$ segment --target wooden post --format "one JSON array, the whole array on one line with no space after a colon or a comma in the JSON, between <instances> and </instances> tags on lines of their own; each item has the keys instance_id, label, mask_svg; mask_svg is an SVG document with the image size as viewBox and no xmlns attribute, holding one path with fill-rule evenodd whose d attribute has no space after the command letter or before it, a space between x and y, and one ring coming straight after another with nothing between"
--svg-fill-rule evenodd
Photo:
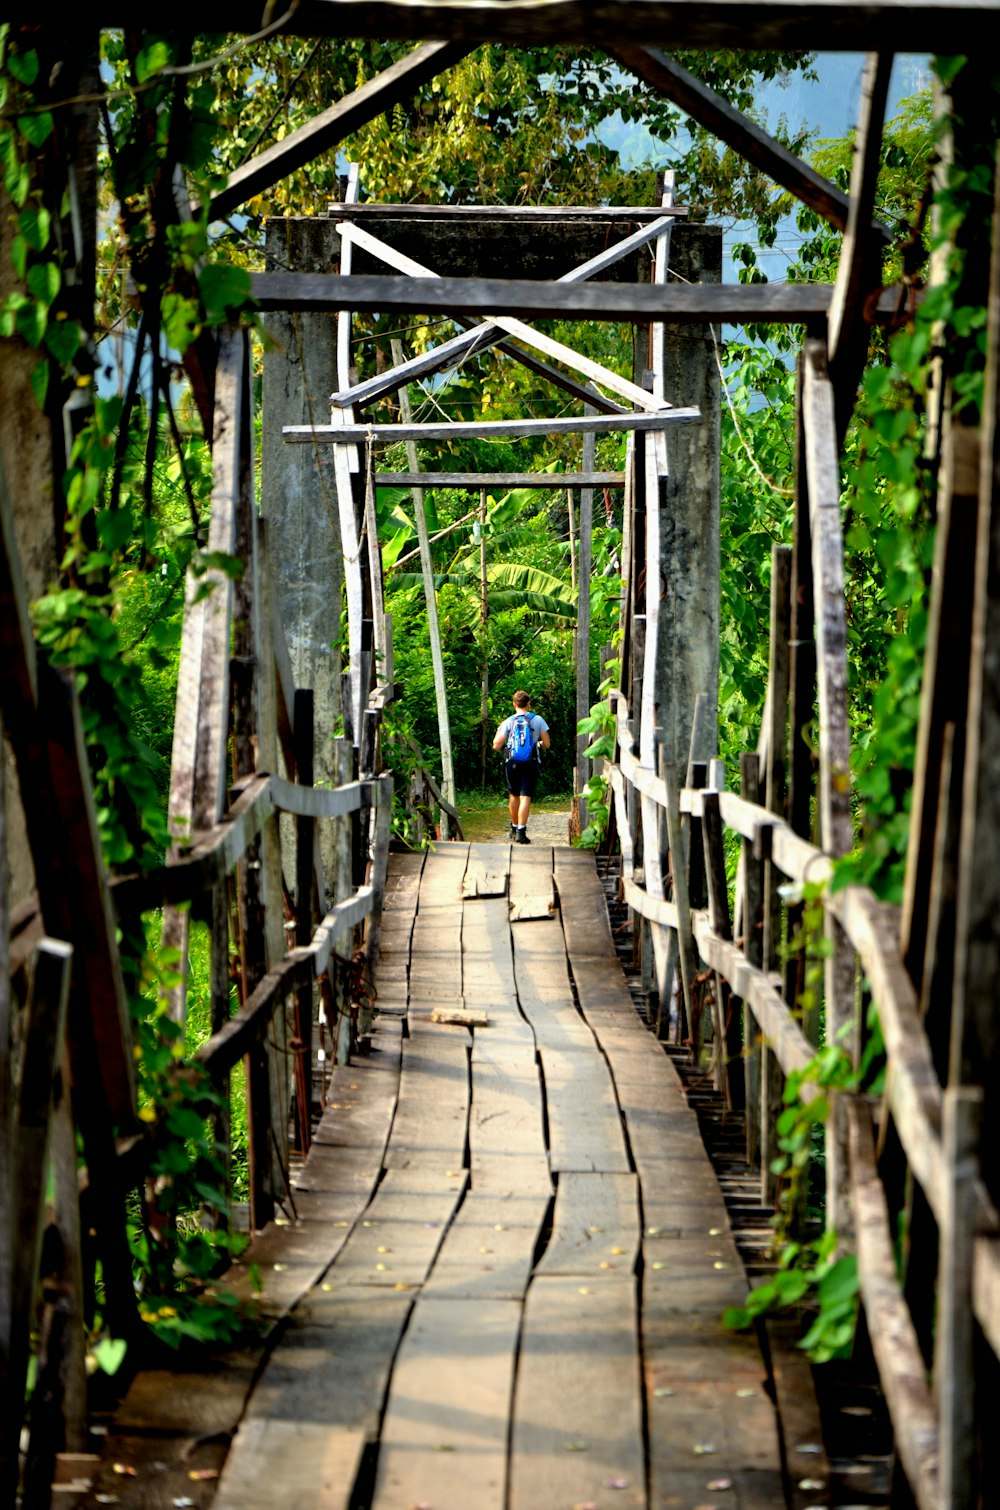
<instances>
[{"instance_id":1,"label":"wooden post","mask_svg":"<svg viewBox=\"0 0 1000 1510\"><path fill-rule=\"evenodd\" d=\"M413 488L412 493L424 585L442 761L442 785L445 797L455 807L456 795L449 714L432 561L427 529L423 488ZM409 422L411 414L408 386L399 389L400 408L404 421ZM405 443L410 470L419 470L415 441ZM401 341L393 337L391 346L394 361L398 366L404 359ZM452 833L447 813L442 813L442 831L446 837Z\"/></svg>"},{"instance_id":2,"label":"wooden post","mask_svg":"<svg viewBox=\"0 0 1000 1510\"><path fill-rule=\"evenodd\" d=\"M952 1087L945 1088L943 1140L948 1177L945 1206L940 1225L940 1256L938 1273L934 1379L939 1411L941 1496L942 1510L962 1510L976 1503L976 1467L974 1323L972 1308L972 1276L979 1168L978 1145L983 1099L981 1087Z\"/></svg>"},{"instance_id":3,"label":"wooden post","mask_svg":"<svg viewBox=\"0 0 1000 1510\"><path fill-rule=\"evenodd\" d=\"M480 543L480 578L481 690L480 713L481 773L481 790L485 789L488 755L491 745L488 722L489 708L489 662L486 629L489 613L486 546L485 534L487 511L487 492L484 486L480 491L479 525ZM446 814L442 813L442 833L450 833L450 824Z\"/></svg>"},{"instance_id":4,"label":"wooden post","mask_svg":"<svg viewBox=\"0 0 1000 1510\"><path fill-rule=\"evenodd\" d=\"M296 1101L296 1147L307 1155L311 1141L313 984L311 980L300 985L296 993L294 1041L294 1078ZM312 898L313 890L315 820L309 817L296 817L296 860L295 937L297 946L305 947L311 942L313 930ZM295 694L294 723L298 782L305 787L313 786L314 707L312 690L297 688Z\"/></svg>"},{"instance_id":5,"label":"wooden post","mask_svg":"<svg viewBox=\"0 0 1000 1510\"><path fill-rule=\"evenodd\" d=\"M717 971L713 988L714 1004L713 1013L715 1048L715 1084L722 1094L725 1107L730 1110L742 1103L743 1093L739 1035L732 1030L739 1021L739 1001L730 997L729 988ZM703 799L703 841L710 921L713 933L723 940L731 941L732 933L725 860L724 837L718 789L705 791Z\"/></svg>"},{"instance_id":6,"label":"wooden post","mask_svg":"<svg viewBox=\"0 0 1000 1510\"><path fill-rule=\"evenodd\" d=\"M825 352L820 342L806 341L803 365L803 423L816 611L818 700L820 737L819 804L821 844L828 853L841 856L850 850L853 840L850 794L850 738L847 708L847 647L840 506L840 465L832 388L827 374ZM827 1043L840 1043L856 1064L859 1033L854 1000L854 955L838 922L826 913L827 958L823 969ZM844 1110L835 1097L827 1126L827 1223L845 1237L851 1228L846 1162L847 1134Z\"/></svg>"},{"instance_id":7,"label":"wooden post","mask_svg":"<svg viewBox=\"0 0 1000 1510\"><path fill-rule=\"evenodd\" d=\"M26 1014L20 1077L13 1123L13 1231L17 1236L12 1255L9 1353L0 1356L0 1396L6 1403L0 1415L0 1503L14 1504L18 1475L18 1453L29 1356L34 1291L38 1273L47 1157L53 1108L55 1080L62 1058L73 951L69 944L45 937L36 950Z\"/></svg>"},{"instance_id":8,"label":"wooden post","mask_svg":"<svg viewBox=\"0 0 1000 1510\"><path fill-rule=\"evenodd\" d=\"M577 594L576 661L576 715L578 723L589 716L591 702L590 689L590 599L594 488L583 488L580 492L578 589ZM587 804L583 792L590 776L590 763L583 754L591 740L587 734L576 734L578 812L581 832L588 823ZM595 436L590 432L583 437L583 471L593 472L595 464ZM585 412L594 413L592 406L587 404Z\"/></svg>"},{"instance_id":9,"label":"wooden post","mask_svg":"<svg viewBox=\"0 0 1000 1510\"><path fill-rule=\"evenodd\" d=\"M659 748L659 775L664 784L667 799L666 814L667 841L673 898L678 914L677 946L668 952L668 957L679 960L682 1004L677 1036L680 1042L692 1034L694 985L697 968L689 905L687 863L676 779L664 741ZM661 1001L660 1017L657 1024L658 1036L662 1042L667 1038L668 1018Z\"/></svg>"},{"instance_id":10,"label":"wooden post","mask_svg":"<svg viewBox=\"0 0 1000 1510\"><path fill-rule=\"evenodd\" d=\"M760 1158L761 1106L761 1036L751 1007L745 1003L743 1009L743 1038L745 1099L746 1158L751 1167L757 1165ZM763 895L762 854L755 853L753 841L743 838L742 843L742 909L743 949L749 964L755 968L761 968L763 960ZM741 756L741 798L756 805L759 801L760 759L756 753L744 752Z\"/></svg>"}]
</instances>

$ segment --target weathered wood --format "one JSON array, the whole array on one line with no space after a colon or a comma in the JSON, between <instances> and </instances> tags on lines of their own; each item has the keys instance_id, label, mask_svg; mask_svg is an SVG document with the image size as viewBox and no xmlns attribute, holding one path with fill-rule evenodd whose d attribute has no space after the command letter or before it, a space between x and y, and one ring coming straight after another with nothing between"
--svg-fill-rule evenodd
<instances>
[{"instance_id":1,"label":"weathered wood","mask_svg":"<svg viewBox=\"0 0 1000 1510\"><path fill-rule=\"evenodd\" d=\"M548 1192L524 1195L514 1187L482 1194L475 1187L467 1197L448 1230L422 1294L433 1299L495 1299L522 1300L528 1286L541 1229L551 1202ZM474 1187L479 1183L473 1173Z\"/></svg>"},{"instance_id":2,"label":"weathered wood","mask_svg":"<svg viewBox=\"0 0 1000 1510\"><path fill-rule=\"evenodd\" d=\"M381 1432L377 1475L371 1510L409 1510L416 1502L444 1505L460 1503L469 1510L505 1510L509 1408L522 1307L512 1300L433 1300L421 1296L396 1361Z\"/></svg>"},{"instance_id":3,"label":"weathered wood","mask_svg":"<svg viewBox=\"0 0 1000 1510\"><path fill-rule=\"evenodd\" d=\"M468 49L460 45L436 42L426 44L395 63L273 145L264 149L229 175L225 188L213 195L209 207L209 220L225 219L247 201L267 191L289 175L332 148L380 114L409 99L417 89L458 62Z\"/></svg>"},{"instance_id":4,"label":"weathered wood","mask_svg":"<svg viewBox=\"0 0 1000 1510\"><path fill-rule=\"evenodd\" d=\"M68 943L47 937L41 940L35 955L25 1021L19 1083L13 1113L11 1170L13 1185L10 1207L12 1248L9 1293L2 1298L11 1307L4 1328L8 1348L0 1357L0 1383L7 1406L0 1421L0 1494L13 1503L17 1490L19 1450L44 1212L48 1149L57 1074L62 1060L73 949Z\"/></svg>"},{"instance_id":5,"label":"weathered wood","mask_svg":"<svg viewBox=\"0 0 1000 1510\"><path fill-rule=\"evenodd\" d=\"M657 48L638 45L617 46L613 52L629 70L667 98L751 163L837 228L843 230L848 224L849 197L765 131L754 121L733 107L726 99ZM890 234L880 225L878 229L884 238Z\"/></svg>"},{"instance_id":6,"label":"weathered wood","mask_svg":"<svg viewBox=\"0 0 1000 1510\"><path fill-rule=\"evenodd\" d=\"M976 1223L977 1201L975 1185L979 1172L978 1147L982 1116L983 1093L980 1087L948 1087L944 1093L943 1147L949 1174L945 1204L940 1225L940 1256L936 1302L934 1378L940 1433L940 1491L943 1510L956 1510L975 1502L977 1484L974 1332L972 1302L973 1245L968 1238Z\"/></svg>"},{"instance_id":7,"label":"weathered wood","mask_svg":"<svg viewBox=\"0 0 1000 1510\"><path fill-rule=\"evenodd\" d=\"M600 487L624 487L625 472L553 472L545 471L502 473L486 472L392 472L378 471L375 477L377 486L398 487L450 488L477 490L483 487L499 489L526 488L561 489L587 486Z\"/></svg>"},{"instance_id":8,"label":"weathered wood","mask_svg":"<svg viewBox=\"0 0 1000 1510\"><path fill-rule=\"evenodd\" d=\"M371 439L373 443L388 444L396 441L447 440L462 438L520 438L550 434L580 434L592 430L598 433L610 433L622 430L658 430L668 425L699 423L701 418L700 410L676 408L652 413L625 413L614 416L597 415L590 417L554 417L542 419L443 422L431 421L416 424L394 423L318 426L285 426L283 432L286 441L294 444L333 443L336 447L342 438L355 442Z\"/></svg>"},{"instance_id":9,"label":"weathered wood","mask_svg":"<svg viewBox=\"0 0 1000 1510\"><path fill-rule=\"evenodd\" d=\"M544 1077L549 1140L549 1161L553 1171L627 1172L629 1164L613 1082L607 1065L595 1046L591 1048L561 1050L546 1046L539 1049Z\"/></svg>"},{"instance_id":10,"label":"weathered wood","mask_svg":"<svg viewBox=\"0 0 1000 1510\"><path fill-rule=\"evenodd\" d=\"M469 857L463 884L463 894L464 898L489 897L502 897L507 895L510 867L510 847L491 844L470 844Z\"/></svg>"},{"instance_id":11,"label":"weathered wood","mask_svg":"<svg viewBox=\"0 0 1000 1510\"><path fill-rule=\"evenodd\" d=\"M926 1372L913 1327L899 1288L888 1214L875 1163L869 1112L862 1102L853 1098L847 1107L850 1138L850 1167L860 1288L868 1322L868 1329L879 1370L880 1384L888 1405L894 1430L896 1449L920 1510L938 1510L941 1504L940 1492L938 1423L926 1380Z\"/></svg>"},{"instance_id":12,"label":"weathered wood","mask_svg":"<svg viewBox=\"0 0 1000 1510\"><path fill-rule=\"evenodd\" d=\"M450 719L439 623L433 565L429 542L423 492L416 488L412 495L419 548L431 653L442 767L443 795L453 808L456 800ZM406 421L411 419L409 389L404 385L400 390L400 411ZM412 471L419 467L415 443L411 437L407 446L407 461ZM398 366L402 359L402 346L398 338L393 338L391 345L394 360ZM449 815L445 811L442 822L442 833L446 839L451 833Z\"/></svg>"},{"instance_id":13,"label":"weathered wood","mask_svg":"<svg viewBox=\"0 0 1000 1510\"><path fill-rule=\"evenodd\" d=\"M581 1286L575 1278L537 1278L531 1283L526 1304L513 1409L509 1499L511 1510L529 1510L540 1505L571 1505L602 1497L611 1480L645 1499L637 1307L634 1281L616 1276Z\"/></svg>"},{"instance_id":14,"label":"weathered wood","mask_svg":"<svg viewBox=\"0 0 1000 1510\"><path fill-rule=\"evenodd\" d=\"M296 1147L307 1155L311 1140L313 994L313 980L307 980L299 985L295 997L294 1024L295 1038L293 1067L296 1104ZM314 820L307 816L299 816L295 825L295 943L298 948L308 947L313 933L313 894L315 837ZM314 707L312 689L296 688L294 705L294 732L297 776L303 785L311 788L314 780Z\"/></svg>"},{"instance_id":15,"label":"weathered wood","mask_svg":"<svg viewBox=\"0 0 1000 1510\"><path fill-rule=\"evenodd\" d=\"M387 1169L425 1167L430 1181L436 1173L463 1168L468 1131L470 1083L467 1035L449 1030L422 1027L404 1040L398 1104L384 1161Z\"/></svg>"},{"instance_id":16,"label":"weathered wood","mask_svg":"<svg viewBox=\"0 0 1000 1510\"><path fill-rule=\"evenodd\" d=\"M627 1277L633 1273L640 1245L641 1231L638 1177L633 1173L588 1173L568 1171L561 1173L554 1207L552 1235L534 1273L541 1276L571 1276L581 1280L600 1279L612 1273Z\"/></svg>"},{"instance_id":17,"label":"weathered wood","mask_svg":"<svg viewBox=\"0 0 1000 1510\"><path fill-rule=\"evenodd\" d=\"M751 966L760 970L763 963L763 883L762 868L755 855L752 840L742 837L741 860L743 950ZM759 1035L755 1018L749 1006L745 1006L743 1013L746 1155L748 1164L755 1168L760 1163L760 1142L761 1094L760 1069L761 1059ZM760 784L759 756L747 752L741 755L741 799L756 805L759 796Z\"/></svg>"},{"instance_id":18,"label":"weathered wood","mask_svg":"<svg viewBox=\"0 0 1000 1510\"><path fill-rule=\"evenodd\" d=\"M566 284L554 281L353 275L349 278L313 273L252 273L250 293L263 311L326 312L349 309L359 312L447 314L457 310L469 315L538 319L604 320L642 325L659 320L674 323L759 323L823 325L833 296L831 285L800 283L689 285L671 283L662 288L609 282ZM889 290L880 297L871 313L877 322L895 323L899 296Z\"/></svg>"},{"instance_id":19,"label":"weathered wood","mask_svg":"<svg viewBox=\"0 0 1000 1510\"><path fill-rule=\"evenodd\" d=\"M509 885L510 921L515 922L552 918L555 906L552 850L537 845L526 851L524 847L518 847L512 851Z\"/></svg>"},{"instance_id":20,"label":"weathered wood","mask_svg":"<svg viewBox=\"0 0 1000 1510\"><path fill-rule=\"evenodd\" d=\"M872 225L882 153L882 131L893 60L892 51L868 52L862 79L859 115L854 141L849 209L829 314L828 343L830 366L835 388L839 434L843 437L853 410L869 344L869 326L864 317L864 302L881 284L881 255L884 238L876 235Z\"/></svg>"}]
</instances>

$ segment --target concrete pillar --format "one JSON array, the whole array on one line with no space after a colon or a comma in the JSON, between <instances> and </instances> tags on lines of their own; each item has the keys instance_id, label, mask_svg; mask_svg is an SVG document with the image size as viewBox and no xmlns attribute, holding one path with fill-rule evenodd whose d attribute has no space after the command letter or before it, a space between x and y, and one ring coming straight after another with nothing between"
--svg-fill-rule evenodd
<instances>
[{"instance_id":1,"label":"concrete pillar","mask_svg":"<svg viewBox=\"0 0 1000 1510\"><path fill-rule=\"evenodd\" d=\"M343 562L331 447L287 446L281 435L285 424L328 424L330 416L329 397L336 387L336 318L328 314L283 314L268 315L265 326L272 345L264 357L261 514L269 523L268 540L273 592L289 651L296 686L313 689L315 712L315 780L320 785L337 785L338 773L333 737L342 710L340 681ZM268 271L335 272L340 241L327 218L271 219L266 233L266 264ZM334 896L338 875L335 824L322 824L318 834L328 897Z\"/></svg>"},{"instance_id":2,"label":"concrete pillar","mask_svg":"<svg viewBox=\"0 0 1000 1510\"><path fill-rule=\"evenodd\" d=\"M717 752L718 698L720 535L720 374L710 325L666 325L664 337L665 396L676 406L698 405L703 419L699 425L670 428L667 432L668 478L660 487L660 560L661 594L655 690L656 722L665 731L675 769L682 773L686 768L696 694L706 692L709 702L706 724L711 756ZM674 228L670 254L670 282L721 283L722 232L719 226L681 224Z\"/></svg>"}]
</instances>

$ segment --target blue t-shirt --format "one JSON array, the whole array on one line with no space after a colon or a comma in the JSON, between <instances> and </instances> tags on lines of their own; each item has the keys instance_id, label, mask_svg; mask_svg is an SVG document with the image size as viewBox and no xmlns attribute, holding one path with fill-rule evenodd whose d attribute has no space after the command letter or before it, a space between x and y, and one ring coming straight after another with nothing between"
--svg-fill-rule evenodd
<instances>
[{"instance_id":1,"label":"blue t-shirt","mask_svg":"<svg viewBox=\"0 0 1000 1510\"><path fill-rule=\"evenodd\" d=\"M538 759L538 752L542 734L549 732L549 727L544 719L539 714L531 713L529 715L533 741L533 758ZM515 713L504 720L498 728L495 739L499 739L502 734L505 745L512 723L519 714ZM529 710L519 710L524 713Z\"/></svg>"}]
</instances>

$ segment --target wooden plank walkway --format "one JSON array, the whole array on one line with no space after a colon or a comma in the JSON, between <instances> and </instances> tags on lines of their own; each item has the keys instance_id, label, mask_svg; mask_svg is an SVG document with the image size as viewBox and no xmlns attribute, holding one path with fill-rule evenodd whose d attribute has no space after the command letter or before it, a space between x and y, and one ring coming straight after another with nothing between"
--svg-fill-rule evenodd
<instances>
[{"instance_id":1,"label":"wooden plank walkway","mask_svg":"<svg viewBox=\"0 0 1000 1510\"><path fill-rule=\"evenodd\" d=\"M212 1498L199 1481L196 1502L223 1510L268 1510L277 1502L325 1510L611 1510L615 1507L757 1510L827 1504L822 1480L783 1471L781 1429L757 1340L722 1329L720 1311L746 1294L747 1282L716 1181L673 1066L636 1014L615 953L594 858L572 850L449 844L428 855L393 858L381 936L376 1027L370 1057L335 1074L334 1095L294 1190L298 1219L262 1235L233 1279L253 1263L265 1279L265 1305L290 1314L258 1378L240 1377L234 1395L246 1402ZM131 1481L114 1485L120 1503L131 1502ZM460 1021L434 1021L441 1007Z\"/></svg>"}]
</instances>

